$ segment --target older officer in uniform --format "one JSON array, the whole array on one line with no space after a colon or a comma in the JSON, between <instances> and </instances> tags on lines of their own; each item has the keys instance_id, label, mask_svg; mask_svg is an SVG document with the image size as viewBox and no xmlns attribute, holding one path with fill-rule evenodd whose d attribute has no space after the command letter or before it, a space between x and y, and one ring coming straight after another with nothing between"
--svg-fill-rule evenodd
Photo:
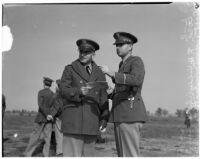
<instances>
[{"instance_id":1,"label":"older officer in uniform","mask_svg":"<svg viewBox=\"0 0 200 159\"><path fill-rule=\"evenodd\" d=\"M63 98L67 100L62 113L62 124L61 128L64 134L63 141L63 156L73 157L90 156L94 156L95 152L94 145L98 134L99 128L104 129L107 123L109 110L106 90L101 90L97 91L87 86L87 82L93 82L98 81L105 82L106 80L105 76L93 60L94 54L95 56L95 51L99 50L99 45L95 42L91 40L87 39L79 39L76 43L78 47L79 51L79 58L70 64L65 67L61 80L61 91Z\"/></svg>"},{"instance_id":2,"label":"older officer in uniform","mask_svg":"<svg viewBox=\"0 0 200 159\"><path fill-rule=\"evenodd\" d=\"M110 96L112 98L113 104L111 111L110 119L114 124L116 143L117 151L119 157L126 157L139 156L140 154L139 146L140 138L140 129L145 121L147 120L146 111L141 94L142 87L145 73L144 65L142 59L137 56L132 56L133 44L137 42L137 38L133 35L125 32L115 32L114 35L116 48L117 54L122 60L119 65L119 69L117 73L109 70L108 66L102 66L101 68L103 72L107 75L112 78L112 79L115 84L115 88Z\"/></svg>"},{"instance_id":3,"label":"older officer in uniform","mask_svg":"<svg viewBox=\"0 0 200 159\"><path fill-rule=\"evenodd\" d=\"M53 80L47 77L44 77L43 83L44 85L44 89L40 90L38 94L38 104L39 108L38 113L35 119L36 125L36 127L30 137L29 143L24 153L24 156L29 157L33 156L32 155L32 154L41 141L42 138L43 140L44 138L45 142L43 149L43 153L44 157L48 157L49 156L50 142L52 131L52 122L53 118L51 114L50 116L51 111L51 107L53 103L53 97L54 93L52 92L50 88L52 84Z\"/></svg>"}]
</instances>

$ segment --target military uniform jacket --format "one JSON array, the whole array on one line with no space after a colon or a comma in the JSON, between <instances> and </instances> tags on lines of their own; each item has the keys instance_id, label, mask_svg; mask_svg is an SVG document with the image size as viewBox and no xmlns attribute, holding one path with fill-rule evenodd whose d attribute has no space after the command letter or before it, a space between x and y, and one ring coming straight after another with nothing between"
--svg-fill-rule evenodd
<instances>
[{"instance_id":1,"label":"military uniform jacket","mask_svg":"<svg viewBox=\"0 0 200 159\"><path fill-rule=\"evenodd\" d=\"M141 58L136 56L129 56L123 64L121 62L120 64L118 72L115 73L115 78L114 76L113 81L115 84L115 88L112 97L112 103L113 105L111 111L110 118L110 122L145 122L147 119L146 111L145 106L143 100L141 96L141 92L145 73L144 65L143 62ZM132 97L134 97L134 99L132 103L127 99Z\"/></svg>"},{"instance_id":2,"label":"military uniform jacket","mask_svg":"<svg viewBox=\"0 0 200 159\"><path fill-rule=\"evenodd\" d=\"M99 91L91 90L87 96L83 96L80 90L81 87L86 85L87 82L98 81L106 81L105 75L103 73L96 64L92 61L92 70L91 75L88 74L84 66L80 62L79 60L75 60L71 65L67 65L64 70L61 80L61 93L66 102L61 116L62 122L61 129L63 133L74 134L97 135L99 130L99 125L101 120L108 120L109 111L107 95L106 91Z\"/></svg>"},{"instance_id":3,"label":"military uniform jacket","mask_svg":"<svg viewBox=\"0 0 200 159\"><path fill-rule=\"evenodd\" d=\"M38 113L35 119L35 122L38 123L43 123L47 122L47 118L46 120L47 114L48 116L51 112L51 108L53 103L54 97L53 99L54 93L49 89L51 88L45 88L41 90L40 90L38 94L38 107L39 105Z\"/></svg>"}]
</instances>

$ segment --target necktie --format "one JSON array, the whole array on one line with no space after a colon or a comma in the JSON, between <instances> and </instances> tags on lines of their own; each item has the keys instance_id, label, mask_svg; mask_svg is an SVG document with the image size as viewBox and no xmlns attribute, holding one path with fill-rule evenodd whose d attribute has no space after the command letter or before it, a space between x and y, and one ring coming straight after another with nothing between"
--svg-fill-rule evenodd
<instances>
[{"instance_id":1,"label":"necktie","mask_svg":"<svg viewBox=\"0 0 200 159\"><path fill-rule=\"evenodd\" d=\"M89 75L91 74L91 70L89 66L86 66L86 70Z\"/></svg>"},{"instance_id":2,"label":"necktie","mask_svg":"<svg viewBox=\"0 0 200 159\"><path fill-rule=\"evenodd\" d=\"M123 62L122 60L119 64L119 68L122 66Z\"/></svg>"}]
</instances>

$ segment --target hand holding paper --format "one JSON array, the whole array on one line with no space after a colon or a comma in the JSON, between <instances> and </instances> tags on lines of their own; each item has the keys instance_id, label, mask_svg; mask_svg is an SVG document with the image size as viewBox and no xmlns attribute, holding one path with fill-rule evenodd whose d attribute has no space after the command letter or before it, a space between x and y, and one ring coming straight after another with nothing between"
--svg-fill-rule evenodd
<instances>
[{"instance_id":1,"label":"hand holding paper","mask_svg":"<svg viewBox=\"0 0 200 159\"><path fill-rule=\"evenodd\" d=\"M84 87L80 87L82 88L80 89L83 95L87 95L89 92L91 88L92 90L92 87L90 86L82 86Z\"/></svg>"},{"instance_id":2,"label":"hand holding paper","mask_svg":"<svg viewBox=\"0 0 200 159\"><path fill-rule=\"evenodd\" d=\"M115 72L109 70L108 66L104 65L98 67L102 70L102 72L110 77L114 77L115 73Z\"/></svg>"},{"instance_id":3,"label":"hand holding paper","mask_svg":"<svg viewBox=\"0 0 200 159\"><path fill-rule=\"evenodd\" d=\"M104 90L106 90L108 87L108 83L105 81L93 81L95 82L90 82L86 83L86 86L91 89L97 91L99 91L103 89Z\"/></svg>"},{"instance_id":4,"label":"hand holding paper","mask_svg":"<svg viewBox=\"0 0 200 159\"><path fill-rule=\"evenodd\" d=\"M108 94L111 94L112 93L114 89L110 86L109 85L107 90L106 90Z\"/></svg>"},{"instance_id":5,"label":"hand holding paper","mask_svg":"<svg viewBox=\"0 0 200 159\"><path fill-rule=\"evenodd\" d=\"M109 71L109 70L108 66L104 65L100 66L99 66L103 73L107 74Z\"/></svg>"}]
</instances>

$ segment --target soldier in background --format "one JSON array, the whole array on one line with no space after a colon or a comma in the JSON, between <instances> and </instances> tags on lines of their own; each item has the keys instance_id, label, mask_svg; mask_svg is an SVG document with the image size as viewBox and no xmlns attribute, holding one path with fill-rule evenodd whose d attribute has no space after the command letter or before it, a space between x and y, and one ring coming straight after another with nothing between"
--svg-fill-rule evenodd
<instances>
[{"instance_id":1,"label":"soldier in background","mask_svg":"<svg viewBox=\"0 0 200 159\"><path fill-rule=\"evenodd\" d=\"M39 105L38 113L35 119L36 125L35 129L32 133L27 147L24 153L24 156L27 157L31 157L32 155L32 154L41 141L41 139L45 141L45 143L43 147L43 156L45 157L49 157L50 143L52 131L52 122L53 118L51 114L50 116L51 111L51 107L53 103L53 95L54 95L53 91L51 91L50 87L51 87L53 80L47 77L44 77L43 83L44 87L44 89L40 90L38 94L38 107Z\"/></svg>"},{"instance_id":2,"label":"soldier in background","mask_svg":"<svg viewBox=\"0 0 200 159\"><path fill-rule=\"evenodd\" d=\"M6 101L5 96L6 95L2 94L2 122L4 117L6 106ZM4 132L3 134L4 130L3 132L4 126L2 126L2 138L4 143L7 139L8 141L8 138L4 138ZM4 145L2 145L2 157L4 157ZM2 124L3 125L4 125L3 121Z\"/></svg>"},{"instance_id":3,"label":"soldier in background","mask_svg":"<svg viewBox=\"0 0 200 159\"><path fill-rule=\"evenodd\" d=\"M188 109L186 109L185 112L185 120L184 124L185 124L187 128L190 128L191 124L191 120L190 113Z\"/></svg>"}]
</instances>

